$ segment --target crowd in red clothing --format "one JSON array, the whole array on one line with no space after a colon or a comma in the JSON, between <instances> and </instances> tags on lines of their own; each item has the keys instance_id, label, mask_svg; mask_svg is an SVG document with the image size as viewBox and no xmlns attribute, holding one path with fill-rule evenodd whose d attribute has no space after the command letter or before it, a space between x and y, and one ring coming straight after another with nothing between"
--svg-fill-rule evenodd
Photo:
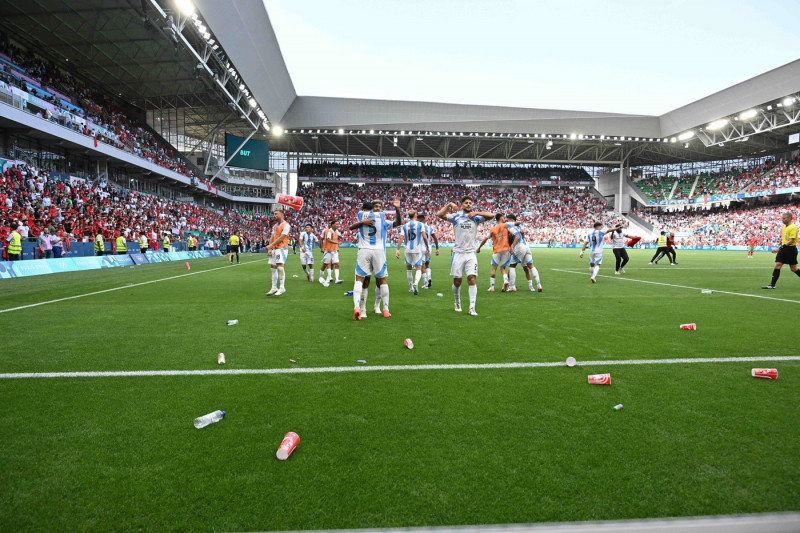
<instances>
[{"instance_id":1,"label":"crowd in red clothing","mask_svg":"<svg viewBox=\"0 0 800 533\"><path fill-rule=\"evenodd\" d=\"M235 230L239 230L246 241L258 242L268 238L269 219L263 215L245 214L230 210L216 210L208 207L146 195L105 183L74 179L67 181L52 178L47 171L21 165L8 167L0 177L0 236L4 243L13 225L18 224L23 240L36 240L45 228L63 240L92 241L99 232L109 241L121 235L131 242L143 234L147 237L152 249L158 249L165 234L173 241L184 237L191 233L202 237L201 245L217 247Z\"/></svg>"},{"instance_id":2,"label":"crowd in red clothing","mask_svg":"<svg viewBox=\"0 0 800 533\"><path fill-rule=\"evenodd\" d=\"M453 227L435 216L441 207L452 201L459 203L462 197L468 195L476 199L476 208L493 212L513 213L529 228L528 239L532 242L553 242L566 244L579 242L588 229L597 221L604 223L614 220L613 214L602 200L581 189L558 188L512 188L468 187L460 185L394 186L369 184L361 186L346 184L317 184L312 187L304 187L296 193L306 201L301 212L288 214L289 221L296 227L310 223L315 231L320 231L333 219L339 221L342 228L346 228L356 220L356 216L364 202L380 198L388 210L394 195L400 199L403 215L411 208L425 214L427 223L432 225L440 241L449 242L453 239ZM479 235L481 239L487 233L491 225L482 225ZM355 236L354 231L345 235L352 240Z\"/></svg>"}]
</instances>

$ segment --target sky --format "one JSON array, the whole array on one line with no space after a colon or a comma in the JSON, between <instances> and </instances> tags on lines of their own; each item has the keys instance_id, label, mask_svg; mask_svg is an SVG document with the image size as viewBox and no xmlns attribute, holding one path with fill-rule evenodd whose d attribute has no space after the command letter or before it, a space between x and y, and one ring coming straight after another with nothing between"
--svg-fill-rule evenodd
<instances>
[{"instance_id":1,"label":"sky","mask_svg":"<svg viewBox=\"0 0 800 533\"><path fill-rule=\"evenodd\" d=\"M653 115L660 115L800 58L800 0L661 0L593 0L548 1L534 0L337 0L264 0L297 95L421 101Z\"/></svg>"}]
</instances>

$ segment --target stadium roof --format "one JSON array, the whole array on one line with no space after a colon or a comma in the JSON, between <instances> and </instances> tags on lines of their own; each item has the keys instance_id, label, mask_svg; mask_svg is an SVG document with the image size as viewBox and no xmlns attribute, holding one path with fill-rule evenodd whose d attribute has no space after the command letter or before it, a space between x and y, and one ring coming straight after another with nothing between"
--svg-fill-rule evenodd
<instances>
[{"instance_id":1,"label":"stadium roof","mask_svg":"<svg viewBox=\"0 0 800 533\"><path fill-rule=\"evenodd\" d=\"M787 150L787 136L797 129L782 127L800 122L800 103L782 106L787 95L800 99L800 59L660 116L401 101L355 99L297 95L262 0L215 1L195 0L198 15L221 48L213 56L231 65L274 128L269 134L256 134L271 139L271 149L305 154L427 159L462 159L606 165L640 165L754 157ZM202 51L207 44L200 33L187 30L176 0L87 0L77 5L49 0L7 0L0 7L0 25L15 38L57 61L68 60L74 71L144 110L154 110L176 119L169 127L200 140L217 127L245 136L254 130L240 108L232 108L216 79L223 74L202 67L188 46ZM726 116L731 122L711 132L706 125ZM735 117L748 109L756 109L756 116L738 122ZM677 139L690 130L693 138ZM276 125L287 133L278 135Z\"/></svg>"}]
</instances>

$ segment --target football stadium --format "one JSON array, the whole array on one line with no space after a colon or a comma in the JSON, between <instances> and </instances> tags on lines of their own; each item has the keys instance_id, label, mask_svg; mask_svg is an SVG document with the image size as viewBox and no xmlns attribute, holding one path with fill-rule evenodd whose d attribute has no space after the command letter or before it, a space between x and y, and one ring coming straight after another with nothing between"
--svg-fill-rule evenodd
<instances>
[{"instance_id":1,"label":"football stadium","mask_svg":"<svg viewBox=\"0 0 800 533\"><path fill-rule=\"evenodd\" d=\"M0 531L285 531L318 530L800 532L800 350L793 345L800 300L797 248L800 196L800 60L796 57L798 5L748 2L562 4L513 2L288 2L280 0L6 0L0 4L0 322L2 337L0 440Z\"/></svg>"}]
</instances>

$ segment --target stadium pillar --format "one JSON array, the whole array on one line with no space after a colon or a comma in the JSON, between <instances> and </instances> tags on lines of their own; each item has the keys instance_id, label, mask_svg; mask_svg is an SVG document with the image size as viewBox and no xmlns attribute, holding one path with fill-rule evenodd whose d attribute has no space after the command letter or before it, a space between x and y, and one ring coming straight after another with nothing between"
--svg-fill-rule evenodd
<instances>
[{"instance_id":1,"label":"stadium pillar","mask_svg":"<svg viewBox=\"0 0 800 533\"><path fill-rule=\"evenodd\" d=\"M622 216L622 201L623 197L624 177L624 162L620 162L619 183L619 190L616 209L618 214Z\"/></svg>"}]
</instances>

